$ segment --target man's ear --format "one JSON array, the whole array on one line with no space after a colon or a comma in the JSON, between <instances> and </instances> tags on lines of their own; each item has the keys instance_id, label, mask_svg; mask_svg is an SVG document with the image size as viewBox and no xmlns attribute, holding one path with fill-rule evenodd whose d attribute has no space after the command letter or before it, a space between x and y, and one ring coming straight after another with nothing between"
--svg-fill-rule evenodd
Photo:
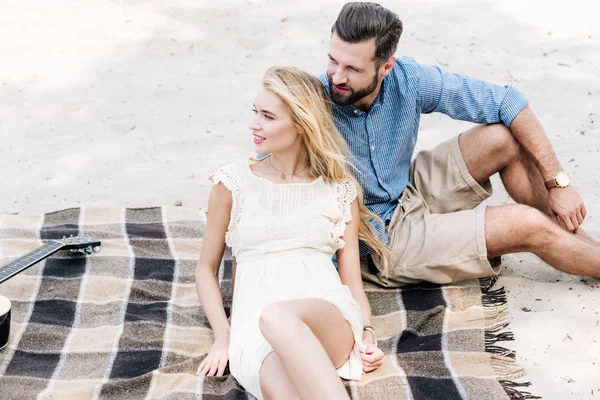
<instances>
[{"instance_id":1,"label":"man's ear","mask_svg":"<svg viewBox=\"0 0 600 400\"><path fill-rule=\"evenodd\" d=\"M386 76L391 72L396 60L394 56L391 56L383 65L383 76Z\"/></svg>"}]
</instances>

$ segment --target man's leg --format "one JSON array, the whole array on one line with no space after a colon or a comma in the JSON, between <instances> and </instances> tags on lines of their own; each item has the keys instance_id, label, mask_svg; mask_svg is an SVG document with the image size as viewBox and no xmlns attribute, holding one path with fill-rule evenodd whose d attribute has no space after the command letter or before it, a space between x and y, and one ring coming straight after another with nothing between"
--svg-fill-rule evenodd
<instances>
[{"instance_id":1,"label":"man's leg","mask_svg":"<svg viewBox=\"0 0 600 400\"><path fill-rule=\"evenodd\" d=\"M598 276L600 246L560 228L543 214L549 212L547 193L537 168L526 158L508 130L500 126L486 126L476 128L437 146L433 149L419 152L413 161L411 186L406 189L402 198L403 210L397 209L390 225L389 243L394 255L387 279L379 279L384 286L425 281L444 283L488 276L496 273L489 260L503 254L519 251L532 251L555 267L570 273ZM524 205L507 206L490 209L475 208L492 193L488 177L496 172L500 172L510 194L518 201L529 203L538 209ZM371 273L363 270L363 276Z\"/></svg>"},{"instance_id":2,"label":"man's leg","mask_svg":"<svg viewBox=\"0 0 600 400\"><path fill-rule=\"evenodd\" d=\"M493 257L505 254L519 252L531 252L537 255L550 265L564 272L596 278L600 278L600 246L567 231L552 222L548 216L533 208L523 205L512 205L493 207L487 207L485 217L485 233L488 256Z\"/></svg>"},{"instance_id":3,"label":"man's leg","mask_svg":"<svg viewBox=\"0 0 600 400\"><path fill-rule=\"evenodd\" d=\"M547 190L542 177L533 160L518 143L508 128L501 124L495 124L475 127L459 136L459 145L461 153L469 171L475 180L481 184L486 181L494 174L498 172L506 190L513 200L518 203L528 205L550 215Z\"/></svg>"},{"instance_id":4,"label":"man's leg","mask_svg":"<svg viewBox=\"0 0 600 400\"><path fill-rule=\"evenodd\" d=\"M531 156L518 143L509 129L502 124L493 124L475 127L460 135L459 142L460 151L469 171L475 180L480 184L488 180L490 176L498 172L505 188L513 200L518 203L528 205L537 209L548 215L554 222L558 223L549 206L548 199L548 192L545 187L544 180ZM582 228L576 233L581 237L596 244L600 244L598 240L588 235Z\"/></svg>"}]
</instances>

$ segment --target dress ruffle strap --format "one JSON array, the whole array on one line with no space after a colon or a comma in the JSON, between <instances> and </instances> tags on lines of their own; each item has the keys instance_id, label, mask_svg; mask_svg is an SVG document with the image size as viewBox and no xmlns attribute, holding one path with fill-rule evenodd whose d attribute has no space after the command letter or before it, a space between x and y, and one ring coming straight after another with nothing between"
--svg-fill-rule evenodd
<instances>
[{"instance_id":1,"label":"dress ruffle strap","mask_svg":"<svg viewBox=\"0 0 600 400\"><path fill-rule=\"evenodd\" d=\"M345 241L341 238L344 234L347 223L351 221L352 218L351 209L352 202L357 198L358 192L356 184L348 179L334 184L334 188L337 201L341 216L336 222L332 233L332 237L335 240L333 250L336 251L345 246Z\"/></svg>"},{"instance_id":2,"label":"dress ruffle strap","mask_svg":"<svg viewBox=\"0 0 600 400\"><path fill-rule=\"evenodd\" d=\"M232 206L228 228L225 237L226 245L232 248L232 253L235 256L239 247L239 243L238 226L242 211L243 205L243 192L240 177L235 165L236 164L227 164L221 168L209 178L214 184L223 183L227 189L231 191L232 195Z\"/></svg>"}]
</instances>

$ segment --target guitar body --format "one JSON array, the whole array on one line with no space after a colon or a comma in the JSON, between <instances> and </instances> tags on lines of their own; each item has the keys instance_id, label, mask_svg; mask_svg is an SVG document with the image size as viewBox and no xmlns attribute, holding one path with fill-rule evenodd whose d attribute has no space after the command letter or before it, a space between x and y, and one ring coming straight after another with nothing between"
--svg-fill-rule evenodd
<instances>
[{"instance_id":1,"label":"guitar body","mask_svg":"<svg viewBox=\"0 0 600 400\"><path fill-rule=\"evenodd\" d=\"M0 295L0 351L8 344L10 333L11 311L11 305L10 301L5 297Z\"/></svg>"}]
</instances>

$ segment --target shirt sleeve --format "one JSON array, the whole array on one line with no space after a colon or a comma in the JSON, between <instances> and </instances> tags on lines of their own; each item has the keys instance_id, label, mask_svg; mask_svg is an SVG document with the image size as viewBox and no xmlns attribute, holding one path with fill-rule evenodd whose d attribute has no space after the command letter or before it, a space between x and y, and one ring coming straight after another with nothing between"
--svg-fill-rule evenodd
<instances>
[{"instance_id":1,"label":"shirt sleeve","mask_svg":"<svg viewBox=\"0 0 600 400\"><path fill-rule=\"evenodd\" d=\"M515 88L508 85L500 86L492 84L470 77L445 71L436 66L431 66L418 64L419 69L418 100L422 113L441 112L455 119L479 123L492 123L503 122L508 128L514 119L528 104L527 99Z\"/></svg>"}]
</instances>

